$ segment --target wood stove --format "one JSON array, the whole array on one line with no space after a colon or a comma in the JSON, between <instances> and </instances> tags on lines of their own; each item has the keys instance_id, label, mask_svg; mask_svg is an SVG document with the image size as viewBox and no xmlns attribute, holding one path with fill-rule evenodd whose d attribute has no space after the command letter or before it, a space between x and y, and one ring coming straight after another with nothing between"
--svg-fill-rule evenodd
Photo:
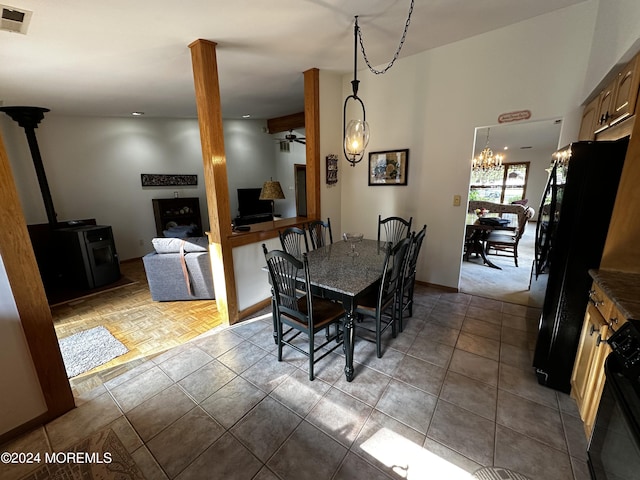
<instances>
[{"instance_id":1,"label":"wood stove","mask_svg":"<svg viewBox=\"0 0 640 480\"><path fill-rule=\"evenodd\" d=\"M96 225L94 220L75 220L64 222L58 222L34 130L50 109L38 107L11 106L13 107L0 107L0 111L6 113L24 129L32 157L49 224L28 225L35 254L46 291L50 301L53 289L58 292L62 289L92 289L112 283L120 279L120 269L111 226Z\"/></svg>"}]
</instances>

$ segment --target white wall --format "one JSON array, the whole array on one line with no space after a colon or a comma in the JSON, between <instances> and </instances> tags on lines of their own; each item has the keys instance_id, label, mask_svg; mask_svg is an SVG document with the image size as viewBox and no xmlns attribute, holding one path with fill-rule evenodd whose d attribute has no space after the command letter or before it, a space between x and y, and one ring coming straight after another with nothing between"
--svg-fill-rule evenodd
<instances>
[{"instance_id":1,"label":"white wall","mask_svg":"<svg viewBox=\"0 0 640 480\"><path fill-rule=\"evenodd\" d=\"M238 215L237 188L261 188L264 182L275 175L276 168L273 137L266 132L266 120L224 120L224 136L227 165L227 172L231 213L232 219Z\"/></svg>"},{"instance_id":2,"label":"white wall","mask_svg":"<svg viewBox=\"0 0 640 480\"><path fill-rule=\"evenodd\" d=\"M280 182L285 198L284 200L276 200L274 207L275 214L279 214L284 218L296 216L296 209L294 164L306 164L306 146L297 142L293 142L289 143L289 151L281 152L278 138L283 138L288 132L277 133L272 135L272 148L275 156L273 179ZM305 129L298 129L292 133L299 137L305 137Z\"/></svg>"},{"instance_id":3,"label":"white wall","mask_svg":"<svg viewBox=\"0 0 640 480\"><path fill-rule=\"evenodd\" d=\"M47 408L26 341L2 258L0 256L0 393L0 436L46 412Z\"/></svg>"},{"instance_id":4,"label":"white wall","mask_svg":"<svg viewBox=\"0 0 640 480\"><path fill-rule=\"evenodd\" d=\"M366 106L371 135L368 151L409 148L408 187L367 187L367 159L352 169L342 159L342 228L362 231L370 238L376 234L377 215L413 216L415 228L428 224L427 236L418 272L418 280L451 287L458 287L464 230L466 200L468 189L475 127L495 124L500 113L524 109L532 110L532 120L564 117L564 134L568 137L575 136L579 127L579 113L596 6L588 2L400 60L386 75L376 77L367 71L360 75L360 95ZM350 75L343 78L343 98L350 93ZM452 207L454 194L463 195L462 207Z\"/></svg>"},{"instance_id":5,"label":"white wall","mask_svg":"<svg viewBox=\"0 0 640 480\"><path fill-rule=\"evenodd\" d=\"M618 64L626 64L640 48L640 3L636 0L598 0L597 5L597 19L595 23L595 28L592 40L591 53L584 88L584 98L588 97L599 85L611 70Z\"/></svg>"},{"instance_id":6,"label":"white wall","mask_svg":"<svg viewBox=\"0 0 640 480\"><path fill-rule=\"evenodd\" d=\"M96 218L97 223L112 225L117 249L121 260L140 257L152 250L150 241L156 234L151 199L173 197L175 191L182 197L199 197L204 230L209 228L198 122L194 119L169 119L70 117L48 114L35 131L55 207L60 221L84 218ZM237 215L237 188L260 187L275 171L274 140L262 130L267 122L259 120L224 120L224 132L232 218ZM0 125L27 223L46 223L47 219L31 156L23 129L6 116L1 115ZM140 173L183 174L198 174L197 187L141 187Z\"/></svg>"},{"instance_id":7,"label":"white wall","mask_svg":"<svg viewBox=\"0 0 640 480\"><path fill-rule=\"evenodd\" d=\"M173 197L175 191L182 197L199 197L204 229L208 229L201 149L197 121L188 119L169 119L69 117L47 114L36 133L55 208L60 221L95 217L98 223L112 226L117 249L121 260L142 256L152 250L150 241L156 233L151 199ZM8 153L27 223L47 223L39 187L36 183L32 160L23 130L10 120L2 119L1 127L6 140ZM140 173L173 174L198 174L197 187L141 187Z\"/></svg>"},{"instance_id":8,"label":"white wall","mask_svg":"<svg viewBox=\"0 0 640 480\"><path fill-rule=\"evenodd\" d=\"M320 118L320 177L321 209L320 214L322 219L330 218L334 241L340 240L343 230L341 218L342 188L345 172L349 167L347 162L343 160L342 143L342 108L344 99L342 95L342 76L335 73L321 71L319 76ZM338 156L338 183L331 185L326 185L326 157L332 154Z\"/></svg>"}]
</instances>

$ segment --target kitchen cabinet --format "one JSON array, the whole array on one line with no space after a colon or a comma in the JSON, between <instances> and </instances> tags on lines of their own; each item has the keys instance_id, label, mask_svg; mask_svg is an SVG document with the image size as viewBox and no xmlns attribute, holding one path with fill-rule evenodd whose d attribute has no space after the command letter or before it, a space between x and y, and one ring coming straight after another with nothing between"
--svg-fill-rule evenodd
<instances>
[{"instance_id":1,"label":"kitchen cabinet","mask_svg":"<svg viewBox=\"0 0 640 480\"><path fill-rule=\"evenodd\" d=\"M164 231L174 227L196 225L190 236L198 236L202 235L202 224L199 201L199 197L191 198L174 198L152 199L154 215L156 227L156 233L158 237L164 237Z\"/></svg>"},{"instance_id":2,"label":"kitchen cabinet","mask_svg":"<svg viewBox=\"0 0 640 480\"><path fill-rule=\"evenodd\" d=\"M593 141L595 138L595 134L600 102L600 96L596 96L590 103L586 105L583 111L581 125L578 137L578 141Z\"/></svg>"},{"instance_id":3,"label":"kitchen cabinet","mask_svg":"<svg viewBox=\"0 0 640 480\"><path fill-rule=\"evenodd\" d=\"M614 79L584 108L583 119L580 130L580 139L590 140L588 133L591 124L595 136L631 116L635 113L636 102L640 85L640 56L636 55L631 61L618 71ZM591 109L595 112L593 116Z\"/></svg>"},{"instance_id":4,"label":"kitchen cabinet","mask_svg":"<svg viewBox=\"0 0 640 480\"><path fill-rule=\"evenodd\" d=\"M620 121L629 116L634 114L635 107L640 83L640 57L636 56L618 75L615 81L615 93L612 102L612 115L609 124L612 125Z\"/></svg>"},{"instance_id":5,"label":"kitchen cabinet","mask_svg":"<svg viewBox=\"0 0 640 480\"><path fill-rule=\"evenodd\" d=\"M590 438L605 382L604 365L606 359L611 350L606 341L626 320L615 306L613 302L603 291L595 281L589 295L589 302L586 313L571 381L571 395L576 401L583 422L586 438Z\"/></svg>"}]
</instances>

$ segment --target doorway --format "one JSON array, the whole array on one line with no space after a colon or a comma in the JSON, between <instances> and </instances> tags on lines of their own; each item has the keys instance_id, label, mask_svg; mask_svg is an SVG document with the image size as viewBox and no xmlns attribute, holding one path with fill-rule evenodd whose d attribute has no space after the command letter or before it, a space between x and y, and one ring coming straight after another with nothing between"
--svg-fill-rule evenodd
<instances>
[{"instance_id":1,"label":"doorway","mask_svg":"<svg viewBox=\"0 0 640 480\"><path fill-rule=\"evenodd\" d=\"M296 216L301 217L307 217L307 200L306 177L306 164L294 164L295 193L296 207Z\"/></svg>"},{"instance_id":2,"label":"doorway","mask_svg":"<svg viewBox=\"0 0 640 480\"><path fill-rule=\"evenodd\" d=\"M526 200L527 205L535 210L535 214L527 225L518 246L518 268L512 257L490 256L490 260L502 269L490 268L482 259L473 255L467 260L461 257L459 288L460 292L512 303L540 308L544 295L544 282L531 275L532 271L537 214L548 174L553 152L557 151L562 120L552 119L542 121L477 127L475 131L473 158L477 158L486 147L503 156L501 169L492 172L494 179L489 178L484 184L478 182L478 174L473 172L470 160L469 200L473 200L478 194L484 197L476 199L499 203L510 203L516 200ZM527 165L521 173L508 165ZM474 222L473 214L465 217L465 224ZM484 198L487 194L493 198Z\"/></svg>"}]
</instances>

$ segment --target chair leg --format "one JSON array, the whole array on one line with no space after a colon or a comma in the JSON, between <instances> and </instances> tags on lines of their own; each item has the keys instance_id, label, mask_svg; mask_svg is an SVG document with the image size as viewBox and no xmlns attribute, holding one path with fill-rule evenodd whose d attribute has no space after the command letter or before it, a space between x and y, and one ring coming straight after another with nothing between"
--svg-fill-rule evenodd
<instances>
[{"instance_id":1,"label":"chair leg","mask_svg":"<svg viewBox=\"0 0 640 480\"><path fill-rule=\"evenodd\" d=\"M275 301L272 296L271 307L272 305L272 313L273 329L273 333L274 341L278 346L277 327L276 322L277 324L276 313Z\"/></svg>"},{"instance_id":2,"label":"chair leg","mask_svg":"<svg viewBox=\"0 0 640 480\"><path fill-rule=\"evenodd\" d=\"M282 324L278 320L276 330L276 341L278 348L278 361L281 362L282 360L282 351L283 347L282 336Z\"/></svg>"},{"instance_id":3,"label":"chair leg","mask_svg":"<svg viewBox=\"0 0 640 480\"><path fill-rule=\"evenodd\" d=\"M394 301L392 307L391 314L391 318L392 338L396 338L397 336L397 302Z\"/></svg>"},{"instance_id":4,"label":"chair leg","mask_svg":"<svg viewBox=\"0 0 640 480\"><path fill-rule=\"evenodd\" d=\"M312 381L314 380L314 347L315 349L313 331L309 331L308 335L309 343L309 380Z\"/></svg>"},{"instance_id":5,"label":"chair leg","mask_svg":"<svg viewBox=\"0 0 640 480\"><path fill-rule=\"evenodd\" d=\"M518 267L518 257L517 250L518 249L514 250L514 256L515 266Z\"/></svg>"},{"instance_id":6,"label":"chair leg","mask_svg":"<svg viewBox=\"0 0 640 480\"><path fill-rule=\"evenodd\" d=\"M381 341L381 314L379 313L376 317L376 350L377 358L382 358Z\"/></svg>"}]
</instances>

